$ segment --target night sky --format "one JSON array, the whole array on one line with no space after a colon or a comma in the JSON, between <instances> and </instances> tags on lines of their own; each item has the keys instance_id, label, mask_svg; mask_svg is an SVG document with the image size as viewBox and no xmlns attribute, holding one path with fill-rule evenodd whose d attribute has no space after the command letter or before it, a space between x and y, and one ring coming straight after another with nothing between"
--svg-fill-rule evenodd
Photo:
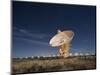
<instances>
[{"instance_id":1,"label":"night sky","mask_svg":"<svg viewBox=\"0 0 100 75\"><path fill-rule=\"evenodd\" d=\"M13 1L12 8L12 40L12 57L17 57L34 56L41 56L56 55L58 52L58 48L54 48L50 47L49 42L52 37L56 34L58 29L62 30L60 31L66 30L70 30L74 31L75 35L72 41L72 47L70 51L70 52L74 53L77 52L81 52L85 53L88 52L92 53L91 52L95 53L96 47L95 49L96 35L96 7L94 6L88 6L76 5L72 5L64 4L66 5L58 4L48 4L44 3L28 2L23 2Z\"/></svg>"}]
</instances>

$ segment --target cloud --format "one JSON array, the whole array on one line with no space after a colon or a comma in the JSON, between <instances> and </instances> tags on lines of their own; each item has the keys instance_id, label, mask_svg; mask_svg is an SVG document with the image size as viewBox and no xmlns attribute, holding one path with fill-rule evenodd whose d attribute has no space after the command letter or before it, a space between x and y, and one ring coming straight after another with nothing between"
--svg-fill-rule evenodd
<instances>
[{"instance_id":1,"label":"cloud","mask_svg":"<svg viewBox=\"0 0 100 75\"><path fill-rule=\"evenodd\" d=\"M16 39L26 41L26 42L35 44L39 45L43 45L48 46L49 44L49 43L42 41L45 40L46 37L47 39L48 35L49 34L39 33L34 33L29 31L25 29L17 28L19 27L14 27L14 34L13 32L14 36L13 38Z\"/></svg>"},{"instance_id":2,"label":"cloud","mask_svg":"<svg viewBox=\"0 0 100 75\"><path fill-rule=\"evenodd\" d=\"M18 38L15 37L14 39L22 40L27 42L30 43L38 45L43 45L41 46L45 45L43 46L49 46L49 43L42 41L30 39L22 38L20 38L16 37Z\"/></svg>"},{"instance_id":3,"label":"cloud","mask_svg":"<svg viewBox=\"0 0 100 75\"><path fill-rule=\"evenodd\" d=\"M20 32L24 33L28 33L29 32L23 29L19 29Z\"/></svg>"},{"instance_id":4,"label":"cloud","mask_svg":"<svg viewBox=\"0 0 100 75\"><path fill-rule=\"evenodd\" d=\"M48 37L50 35L43 33L37 33L29 32L29 31L24 29L20 29L16 27L14 28L18 30L14 32L16 32L15 35L20 36L26 36L30 37L34 39L34 38L39 39L44 39Z\"/></svg>"},{"instance_id":5,"label":"cloud","mask_svg":"<svg viewBox=\"0 0 100 75\"><path fill-rule=\"evenodd\" d=\"M24 40L31 43L40 45L44 45L48 46L49 44L49 43L41 41L34 40L28 39L22 39Z\"/></svg>"}]
</instances>

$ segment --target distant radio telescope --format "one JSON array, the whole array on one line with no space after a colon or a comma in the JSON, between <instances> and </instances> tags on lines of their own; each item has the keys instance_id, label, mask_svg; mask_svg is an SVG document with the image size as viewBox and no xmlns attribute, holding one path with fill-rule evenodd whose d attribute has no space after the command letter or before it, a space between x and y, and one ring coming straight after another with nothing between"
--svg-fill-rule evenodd
<instances>
[{"instance_id":1,"label":"distant radio telescope","mask_svg":"<svg viewBox=\"0 0 100 75\"><path fill-rule=\"evenodd\" d=\"M51 39L49 43L51 47L59 47L60 49L59 48L59 53L60 57L64 57L64 58L69 56L69 52L71 44L72 38L73 40L74 32L70 30L68 31L62 31L62 33L59 29L58 32L52 39Z\"/></svg>"}]
</instances>

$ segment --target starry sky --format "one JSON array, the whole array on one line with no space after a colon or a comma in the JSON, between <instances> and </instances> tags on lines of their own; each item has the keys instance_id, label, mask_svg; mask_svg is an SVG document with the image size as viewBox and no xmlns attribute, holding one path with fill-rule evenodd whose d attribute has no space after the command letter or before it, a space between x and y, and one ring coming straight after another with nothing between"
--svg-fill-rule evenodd
<instances>
[{"instance_id":1,"label":"starry sky","mask_svg":"<svg viewBox=\"0 0 100 75\"><path fill-rule=\"evenodd\" d=\"M96 48L95 44L96 46L96 6L86 6L80 5L58 4L39 3L35 2L26 2L16 1L12 1L12 57L17 57L34 56L41 56L56 55L58 52L58 48L52 48L49 44L50 39L56 34L58 29L59 29L62 31L66 30L70 30L74 31L75 35L72 41L72 46L70 52L74 53L77 52L81 52L85 53L86 52L95 53Z\"/></svg>"}]
</instances>

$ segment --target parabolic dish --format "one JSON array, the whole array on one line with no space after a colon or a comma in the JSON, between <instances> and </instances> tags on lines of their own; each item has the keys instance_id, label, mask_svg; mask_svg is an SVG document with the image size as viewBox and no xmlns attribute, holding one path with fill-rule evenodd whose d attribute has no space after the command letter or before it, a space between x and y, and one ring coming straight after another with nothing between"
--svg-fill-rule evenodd
<instances>
[{"instance_id":1,"label":"parabolic dish","mask_svg":"<svg viewBox=\"0 0 100 75\"><path fill-rule=\"evenodd\" d=\"M54 37L52 37L49 43L52 47L57 47L61 45L66 43L70 43L73 38L74 34L74 32L70 30L68 31L62 31L64 32L59 31Z\"/></svg>"}]
</instances>

